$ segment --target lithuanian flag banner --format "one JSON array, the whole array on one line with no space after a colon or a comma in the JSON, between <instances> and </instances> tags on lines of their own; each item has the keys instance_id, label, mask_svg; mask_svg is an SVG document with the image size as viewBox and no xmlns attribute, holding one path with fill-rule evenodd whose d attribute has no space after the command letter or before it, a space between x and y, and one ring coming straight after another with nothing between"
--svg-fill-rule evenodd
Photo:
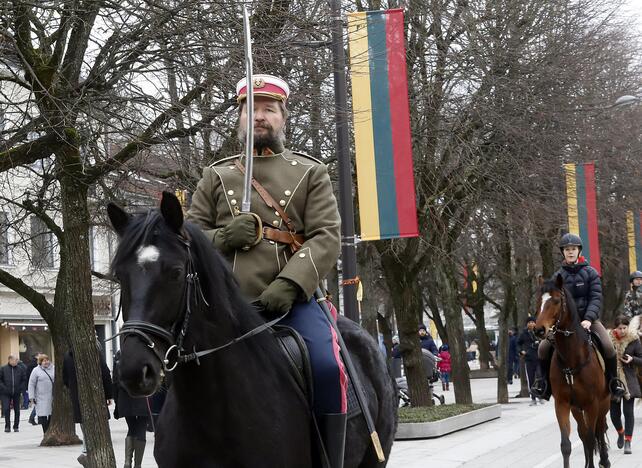
<instances>
[{"instance_id":1,"label":"lithuanian flag banner","mask_svg":"<svg viewBox=\"0 0 642 468\"><path fill-rule=\"evenodd\" d=\"M565 164L568 218L568 226L569 232L577 234L582 238L583 244L582 254L601 276L597 213L595 182L595 166L593 162L585 164Z\"/></svg>"},{"instance_id":2,"label":"lithuanian flag banner","mask_svg":"<svg viewBox=\"0 0 642 468\"><path fill-rule=\"evenodd\" d=\"M348 21L357 175L361 236L361 240L374 240L418 236L413 168L405 52L403 10L396 10L349 13Z\"/></svg>"},{"instance_id":3,"label":"lithuanian flag banner","mask_svg":"<svg viewBox=\"0 0 642 468\"><path fill-rule=\"evenodd\" d=\"M638 271L642 271L642 219L640 211L627 211L627 232L629 251L629 272Z\"/></svg>"}]
</instances>

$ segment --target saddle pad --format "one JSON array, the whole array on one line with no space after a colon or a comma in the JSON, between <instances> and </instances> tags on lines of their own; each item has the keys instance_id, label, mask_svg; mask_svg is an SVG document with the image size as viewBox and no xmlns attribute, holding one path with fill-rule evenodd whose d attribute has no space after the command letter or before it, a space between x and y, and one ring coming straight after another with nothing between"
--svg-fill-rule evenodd
<instances>
[{"instance_id":1,"label":"saddle pad","mask_svg":"<svg viewBox=\"0 0 642 468\"><path fill-rule=\"evenodd\" d=\"M347 412L348 420L361 414L361 409L359 405L355 390L351 379L348 379L347 398Z\"/></svg>"},{"instance_id":2,"label":"saddle pad","mask_svg":"<svg viewBox=\"0 0 642 468\"><path fill-rule=\"evenodd\" d=\"M292 373L299 387L309 404L312 405L313 398L312 375L311 366L308 351L305 342L299 333L293 328L283 325L276 325L272 330L273 335L277 338L291 368Z\"/></svg>"},{"instance_id":3,"label":"saddle pad","mask_svg":"<svg viewBox=\"0 0 642 468\"><path fill-rule=\"evenodd\" d=\"M593 340L592 344L595 351L600 366L602 370L602 372L605 372L605 364L603 356L601 351L594 341Z\"/></svg>"}]
</instances>

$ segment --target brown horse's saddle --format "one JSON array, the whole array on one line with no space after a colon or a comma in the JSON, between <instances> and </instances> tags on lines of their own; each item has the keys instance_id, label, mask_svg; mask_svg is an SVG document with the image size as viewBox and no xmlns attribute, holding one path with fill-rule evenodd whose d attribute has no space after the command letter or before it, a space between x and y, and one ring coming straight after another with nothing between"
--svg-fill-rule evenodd
<instances>
[{"instance_id":1,"label":"brown horse's saddle","mask_svg":"<svg viewBox=\"0 0 642 468\"><path fill-rule=\"evenodd\" d=\"M283 325L275 325L271 331L280 344L298 386L301 391L312 408L313 396L313 378L308 350L304 340L298 332L291 327ZM351 380L348 378L347 401L347 409L349 418L359 415L361 412L353 385Z\"/></svg>"}]
</instances>

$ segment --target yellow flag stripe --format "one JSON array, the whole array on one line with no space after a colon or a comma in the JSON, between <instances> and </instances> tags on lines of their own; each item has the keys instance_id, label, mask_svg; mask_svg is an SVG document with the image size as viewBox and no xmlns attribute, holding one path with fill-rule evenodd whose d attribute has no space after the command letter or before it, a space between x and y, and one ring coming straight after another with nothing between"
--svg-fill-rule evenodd
<instances>
[{"instance_id":1,"label":"yellow flag stripe","mask_svg":"<svg viewBox=\"0 0 642 468\"><path fill-rule=\"evenodd\" d=\"M361 239L366 240L380 240L379 211L377 193L377 185L371 99L370 70L368 47L368 34L367 21L365 12L348 13L348 22L351 76L352 86L353 112L358 189L361 230Z\"/></svg>"},{"instance_id":2,"label":"yellow flag stripe","mask_svg":"<svg viewBox=\"0 0 642 468\"><path fill-rule=\"evenodd\" d=\"M626 215L627 221L627 235L629 250L629 271L632 272L637 270L636 240L635 231L635 219L633 211L627 211Z\"/></svg>"},{"instance_id":3,"label":"yellow flag stripe","mask_svg":"<svg viewBox=\"0 0 642 468\"><path fill-rule=\"evenodd\" d=\"M564 164L566 175L567 202L568 222L568 228L571 233L579 234L580 228L579 224L578 207L576 172L576 164Z\"/></svg>"}]
</instances>

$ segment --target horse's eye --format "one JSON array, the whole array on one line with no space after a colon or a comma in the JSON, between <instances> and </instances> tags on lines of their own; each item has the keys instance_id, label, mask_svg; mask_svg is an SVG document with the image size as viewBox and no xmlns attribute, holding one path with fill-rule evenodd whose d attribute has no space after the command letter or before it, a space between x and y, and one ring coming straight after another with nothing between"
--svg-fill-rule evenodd
<instances>
[{"instance_id":1,"label":"horse's eye","mask_svg":"<svg viewBox=\"0 0 642 468\"><path fill-rule=\"evenodd\" d=\"M170 270L169 274L169 278L174 281L181 279L184 276L182 267L174 267Z\"/></svg>"}]
</instances>

